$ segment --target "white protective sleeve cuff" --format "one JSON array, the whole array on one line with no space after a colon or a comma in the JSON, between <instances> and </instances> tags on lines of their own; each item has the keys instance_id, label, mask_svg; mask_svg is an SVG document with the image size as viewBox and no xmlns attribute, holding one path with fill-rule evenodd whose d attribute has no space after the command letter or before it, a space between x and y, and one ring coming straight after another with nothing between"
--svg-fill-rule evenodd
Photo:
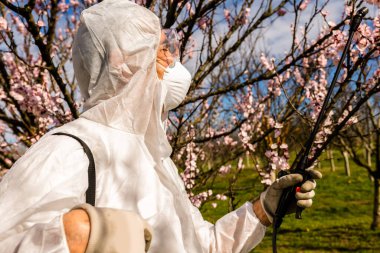
<instances>
[{"instance_id":1,"label":"white protective sleeve cuff","mask_svg":"<svg viewBox=\"0 0 380 253\"><path fill-rule=\"evenodd\" d=\"M216 249L211 252L248 252L250 251L261 242L265 235L266 230L266 226L264 226L256 216L253 210L251 202L247 202L236 210L227 214L218 220L215 225L215 244Z\"/></svg>"}]
</instances>

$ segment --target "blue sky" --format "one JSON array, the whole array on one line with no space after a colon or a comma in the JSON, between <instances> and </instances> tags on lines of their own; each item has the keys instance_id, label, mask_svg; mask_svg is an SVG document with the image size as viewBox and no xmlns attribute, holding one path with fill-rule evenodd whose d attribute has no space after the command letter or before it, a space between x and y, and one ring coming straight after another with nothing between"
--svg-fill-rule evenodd
<instances>
[{"instance_id":1,"label":"blue sky","mask_svg":"<svg viewBox=\"0 0 380 253\"><path fill-rule=\"evenodd\" d=\"M275 55L282 54L289 49L291 41L290 31L290 26L293 22L294 15L286 15L276 20L271 26L271 29L266 31L262 43L265 47L265 48L270 50L271 54ZM342 19L342 14L344 11L344 0L331 0L326 7L328 14L326 18L329 22L337 22ZM309 35L309 39L313 39L316 38L321 29L324 24L324 22L321 17L313 23L313 27ZM300 20L299 24L302 25L308 21L313 10L315 1L311 1L307 9L301 12ZM370 17L375 17L379 11L375 6L366 4L370 11L368 15Z\"/></svg>"}]
</instances>

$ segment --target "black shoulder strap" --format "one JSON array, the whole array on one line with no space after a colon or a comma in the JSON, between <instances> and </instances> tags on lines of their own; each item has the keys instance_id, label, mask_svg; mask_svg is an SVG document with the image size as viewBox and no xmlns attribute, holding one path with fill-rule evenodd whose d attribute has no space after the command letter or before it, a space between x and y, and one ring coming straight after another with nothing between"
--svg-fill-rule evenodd
<instances>
[{"instance_id":1,"label":"black shoulder strap","mask_svg":"<svg viewBox=\"0 0 380 253\"><path fill-rule=\"evenodd\" d=\"M92 153L90 149L86 143L76 136L66 133L58 132L53 134L54 135L63 135L71 137L78 141L80 143L89 159L88 176L88 188L86 192L86 203L90 204L95 207L96 186L96 174L94 158Z\"/></svg>"}]
</instances>

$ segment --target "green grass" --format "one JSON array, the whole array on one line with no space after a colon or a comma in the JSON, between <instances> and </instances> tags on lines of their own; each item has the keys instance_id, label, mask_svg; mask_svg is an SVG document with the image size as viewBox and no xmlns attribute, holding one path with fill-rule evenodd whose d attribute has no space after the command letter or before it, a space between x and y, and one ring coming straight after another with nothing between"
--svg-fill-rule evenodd
<instances>
[{"instance_id":1,"label":"green grass","mask_svg":"<svg viewBox=\"0 0 380 253\"><path fill-rule=\"evenodd\" d=\"M313 208L303 211L303 220L296 220L293 215L287 216L281 227L277 241L279 252L372 252L380 252L380 229L376 231L369 230L372 219L373 201L373 186L365 170L356 166L352 161L351 165L351 177L347 177L344 172L342 160L337 160L337 170L331 173L327 163L323 161L321 170L324 176L323 180L318 180L317 194L314 200ZM242 176L238 186L253 186L253 189L238 192L237 198L243 203L257 195L262 188L252 170L246 170ZM206 203L201 209L204 216L209 221L214 222L228 210L228 203L219 201L217 209L212 208L210 203ZM269 228L263 241L251 252L271 252L271 241L272 229ZM220 192L227 185L228 177L216 184L216 192Z\"/></svg>"}]
</instances>

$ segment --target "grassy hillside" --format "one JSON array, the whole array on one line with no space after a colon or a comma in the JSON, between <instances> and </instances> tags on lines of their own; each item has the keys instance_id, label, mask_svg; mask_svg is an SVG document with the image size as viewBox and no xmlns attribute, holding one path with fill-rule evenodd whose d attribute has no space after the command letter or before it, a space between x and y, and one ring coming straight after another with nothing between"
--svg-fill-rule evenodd
<instances>
[{"instance_id":1,"label":"grassy hillside","mask_svg":"<svg viewBox=\"0 0 380 253\"><path fill-rule=\"evenodd\" d=\"M373 205L373 186L364 169L358 167L351 163L351 177L347 177L344 172L342 160L337 160L337 171L331 173L327 163L322 163L321 171L325 177L318 182L317 193L312 209L304 211L302 220L296 220L293 215L287 216L281 228L278 238L278 252L289 252L380 252L380 229L376 232L369 229L370 225ZM261 188L252 170L246 170L244 176L240 185L251 186L255 189L248 191L243 189L239 191L237 197L243 202L257 195ZM218 202L218 207L214 209L210 203L205 204L201 210L205 218L213 222L225 213L228 208L226 202ZM263 241L253 252L271 252L271 236L272 229L269 228L266 236ZM218 185L219 190L226 186L227 177L226 180L221 180Z\"/></svg>"}]
</instances>

